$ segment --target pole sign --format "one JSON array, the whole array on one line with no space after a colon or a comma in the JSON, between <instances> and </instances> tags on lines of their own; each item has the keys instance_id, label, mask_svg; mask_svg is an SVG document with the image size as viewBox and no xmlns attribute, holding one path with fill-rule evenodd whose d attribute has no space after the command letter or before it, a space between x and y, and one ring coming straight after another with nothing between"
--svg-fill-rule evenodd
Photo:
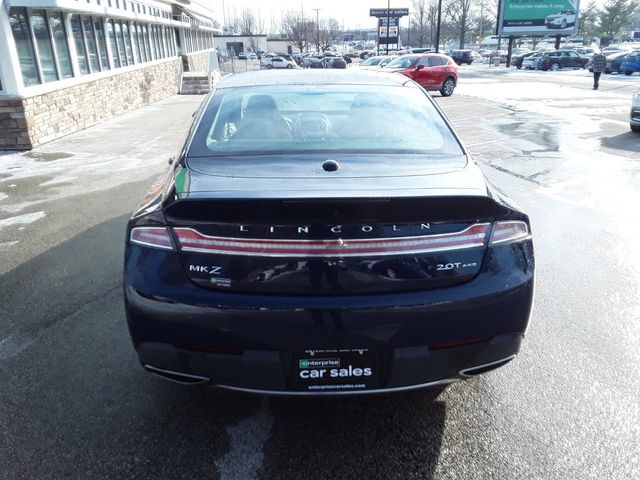
<instances>
[{"instance_id":1,"label":"pole sign","mask_svg":"<svg viewBox=\"0 0 640 480\"><path fill-rule=\"evenodd\" d=\"M398 17L389 17L389 25L387 25L387 17L379 17L378 22L379 44L398 44ZM387 27L388 29L388 36L387 33Z\"/></svg>"},{"instance_id":2,"label":"pole sign","mask_svg":"<svg viewBox=\"0 0 640 480\"><path fill-rule=\"evenodd\" d=\"M579 0L502 0L498 23L498 34L502 36L527 35L572 35L577 27L579 8Z\"/></svg>"},{"instance_id":3,"label":"pole sign","mask_svg":"<svg viewBox=\"0 0 640 480\"><path fill-rule=\"evenodd\" d=\"M380 8L370 8L370 17L378 17L378 29L377 27L378 36L377 45L385 44L387 45L399 43L399 20L400 18L409 14L409 8L396 8L392 9Z\"/></svg>"}]
</instances>

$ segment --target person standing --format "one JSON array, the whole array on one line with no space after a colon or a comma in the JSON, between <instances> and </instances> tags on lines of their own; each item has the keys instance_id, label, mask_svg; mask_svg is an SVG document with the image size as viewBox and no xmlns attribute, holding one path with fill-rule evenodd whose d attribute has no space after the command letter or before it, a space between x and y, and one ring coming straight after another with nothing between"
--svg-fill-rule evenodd
<instances>
[{"instance_id":1,"label":"person standing","mask_svg":"<svg viewBox=\"0 0 640 480\"><path fill-rule=\"evenodd\" d=\"M591 67L593 74L594 81L593 86L593 90L598 90L600 77L602 73L605 69L607 60L605 55L601 51L597 51L593 56L591 60Z\"/></svg>"}]
</instances>

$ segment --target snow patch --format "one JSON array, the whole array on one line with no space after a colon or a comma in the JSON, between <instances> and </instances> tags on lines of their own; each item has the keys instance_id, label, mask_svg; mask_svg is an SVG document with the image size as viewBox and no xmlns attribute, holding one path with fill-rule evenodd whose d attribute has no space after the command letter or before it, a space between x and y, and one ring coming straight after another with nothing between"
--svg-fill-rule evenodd
<instances>
[{"instance_id":1,"label":"snow patch","mask_svg":"<svg viewBox=\"0 0 640 480\"><path fill-rule=\"evenodd\" d=\"M23 225L32 223L45 217L46 213L42 211L30 213L7 218L5 219L0 219L0 229L11 226L18 225Z\"/></svg>"}]
</instances>

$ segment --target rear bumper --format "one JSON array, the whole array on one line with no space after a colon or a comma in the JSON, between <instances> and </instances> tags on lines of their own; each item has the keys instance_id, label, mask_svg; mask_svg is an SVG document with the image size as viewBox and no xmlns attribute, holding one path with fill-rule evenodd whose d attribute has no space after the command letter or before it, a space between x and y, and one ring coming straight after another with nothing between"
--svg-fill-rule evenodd
<instances>
[{"instance_id":1,"label":"rear bumper","mask_svg":"<svg viewBox=\"0 0 640 480\"><path fill-rule=\"evenodd\" d=\"M200 287L187 280L175 252L147 251L135 246L129 248L125 269L125 307L130 333L141 363L150 371L186 383L207 383L230 388L269 393L295 393L290 385L295 353L305 350L367 349L379 355L380 383L372 390L358 390L354 392L401 390L464 379L464 370L513 358L517 354L528 325L534 294L533 254L531 241L521 243L493 248L487 252L482 271L472 280L462 285L415 292L343 296L273 296L226 293ZM453 346L471 340L477 343Z\"/></svg>"},{"instance_id":2,"label":"rear bumper","mask_svg":"<svg viewBox=\"0 0 640 480\"><path fill-rule=\"evenodd\" d=\"M255 393L278 395L321 395L377 393L408 390L452 383L499 367L511 361L519 351L522 335L514 334L496 337L485 343L432 351L425 347L407 347L391 349L384 382L380 387L366 390L318 391L293 391L288 380L291 376L290 361L286 352L262 350L248 350L239 355L186 351L167 344L147 343L139 345L138 353L141 364L150 372L165 378L186 384L207 383L218 387Z\"/></svg>"}]
</instances>

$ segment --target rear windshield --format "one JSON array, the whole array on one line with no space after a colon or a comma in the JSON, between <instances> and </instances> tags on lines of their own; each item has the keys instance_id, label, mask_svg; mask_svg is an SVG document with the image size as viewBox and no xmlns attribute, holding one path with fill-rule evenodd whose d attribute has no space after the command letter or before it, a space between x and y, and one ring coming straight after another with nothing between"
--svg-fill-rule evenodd
<instances>
[{"instance_id":1,"label":"rear windshield","mask_svg":"<svg viewBox=\"0 0 640 480\"><path fill-rule=\"evenodd\" d=\"M327 85L281 85L218 89L210 101L198 125L188 153L191 157L261 154L332 152L375 153L426 153L436 155L462 155L461 148L446 123L428 98L428 94L418 88L396 86Z\"/></svg>"}]
</instances>

